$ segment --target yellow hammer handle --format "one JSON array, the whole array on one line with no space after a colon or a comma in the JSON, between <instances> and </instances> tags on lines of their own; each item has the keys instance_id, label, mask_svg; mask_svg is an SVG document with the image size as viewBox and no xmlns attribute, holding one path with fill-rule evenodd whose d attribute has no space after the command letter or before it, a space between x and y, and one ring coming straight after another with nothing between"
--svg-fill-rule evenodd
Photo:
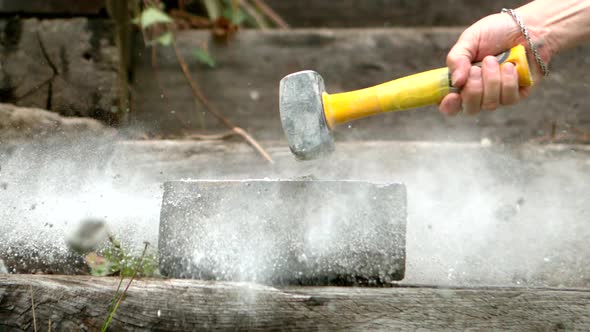
<instances>
[{"instance_id":1,"label":"yellow hammer handle","mask_svg":"<svg viewBox=\"0 0 590 332\"><path fill-rule=\"evenodd\" d=\"M372 87L360 90L330 95L331 94L323 93L323 101L326 120L331 128L339 124L385 112L406 110L440 103L445 96L454 90L451 85L449 68L440 68L409 76L398 79ZM524 87L532 86L533 81L524 46L519 45L504 53L497 56L500 64L510 62L515 65L519 78L519 86Z\"/></svg>"}]
</instances>

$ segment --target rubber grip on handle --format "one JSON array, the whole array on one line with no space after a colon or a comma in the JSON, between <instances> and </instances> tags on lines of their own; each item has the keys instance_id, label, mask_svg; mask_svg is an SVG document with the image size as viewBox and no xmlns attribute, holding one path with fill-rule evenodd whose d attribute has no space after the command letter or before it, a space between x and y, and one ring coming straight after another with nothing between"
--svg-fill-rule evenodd
<instances>
[{"instance_id":1,"label":"rubber grip on handle","mask_svg":"<svg viewBox=\"0 0 590 332\"><path fill-rule=\"evenodd\" d=\"M365 89L331 95L324 92L323 97L324 111L327 123L332 128L339 124L363 118L380 113L394 111L406 110L439 103L448 93L456 91L451 85L449 68L441 68L408 76ZM524 46L519 45L504 53L497 56L500 63L510 62L514 64L519 76L519 83L521 87L531 86L533 81Z\"/></svg>"}]
</instances>

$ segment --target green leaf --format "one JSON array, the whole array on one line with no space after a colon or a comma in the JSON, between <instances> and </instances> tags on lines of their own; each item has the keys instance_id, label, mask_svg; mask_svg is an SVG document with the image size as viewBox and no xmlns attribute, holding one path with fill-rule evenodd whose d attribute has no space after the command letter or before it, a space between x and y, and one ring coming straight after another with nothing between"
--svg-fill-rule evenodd
<instances>
[{"instance_id":1,"label":"green leaf","mask_svg":"<svg viewBox=\"0 0 590 332\"><path fill-rule=\"evenodd\" d=\"M144 10L143 10L139 18L135 18L132 23L140 24L141 28L144 29L153 25L161 23L166 24L173 22L171 18L165 13L161 10L155 7L150 7Z\"/></svg>"},{"instance_id":2,"label":"green leaf","mask_svg":"<svg viewBox=\"0 0 590 332\"><path fill-rule=\"evenodd\" d=\"M206 9L209 19L214 20L218 18L219 17L220 7L221 4L216 0L203 0L203 3Z\"/></svg>"},{"instance_id":3,"label":"green leaf","mask_svg":"<svg viewBox=\"0 0 590 332\"><path fill-rule=\"evenodd\" d=\"M169 46L172 42L172 40L173 36L171 32L167 32L165 33L164 33L155 39L153 40L147 41L148 46L154 45L155 44L159 44L163 46Z\"/></svg>"},{"instance_id":4,"label":"green leaf","mask_svg":"<svg viewBox=\"0 0 590 332\"><path fill-rule=\"evenodd\" d=\"M230 7L224 10L223 16L232 22L233 24L238 25L242 24L247 18L247 15L240 9L239 8L233 9Z\"/></svg>"},{"instance_id":5,"label":"green leaf","mask_svg":"<svg viewBox=\"0 0 590 332\"><path fill-rule=\"evenodd\" d=\"M212 68L216 66L216 62L213 57L212 57L208 51L202 48L197 48L199 49L195 49L194 54L198 61L202 63L207 65Z\"/></svg>"}]
</instances>

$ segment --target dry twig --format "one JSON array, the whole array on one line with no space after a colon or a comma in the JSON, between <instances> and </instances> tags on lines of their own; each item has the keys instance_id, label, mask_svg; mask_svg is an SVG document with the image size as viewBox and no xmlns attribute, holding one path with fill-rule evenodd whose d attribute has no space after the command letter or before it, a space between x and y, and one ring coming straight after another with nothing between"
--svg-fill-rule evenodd
<instances>
[{"instance_id":1,"label":"dry twig","mask_svg":"<svg viewBox=\"0 0 590 332\"><path fill-rule=\"evenodd\" d=\"M260 10L267 16L273 20L277 26L283 29L289 29L290 27L277 13L262 0L252 0L256 7Z\"/></svg>"},{"instance_id":2,"label":"dry twig","mask_svg":"<svg viewBox=\"0 0 590 332\"><path fill-rule=\"evenodd\" d=\"M173 38L172 44L176 57L180 65L184 75L192 90L195 96L210 114L211 114L230 130L241 136L266 160L270 163L275 163L271 157L259 143L248 133L243 129L234 125L217 110L212 105L202 92L199 86L192 76L185 61L178 48L174 39Z\"/></svg>"},{"instance_id":3,"label":"dry twig","mask_svg":"<svg viewBox=\"0 0 590 332\"><path fill-rule=\"evenodd\" d=\"M188 67L176 44L176 39L172 37L172 47L184 75L191 88L194 95L204 107L207 112L211 114L226 127L231 131L240 136L245 140L266 160L273 165L274 162L272 158L268 153L248 132L241 128L234 125L216 109L211 104L205 96L197 83L192 76ZM145 6L157 6L160 0L144 0ZM157 69L157 62L155 59L155 51L152 49L152 66ZM147 40L146 36L144 31L144 40ZM153 30L152 33L156 33L159 31ZM174 26L169 28L174 31Z\"/></svg>"},{"instance_id":4,"label":"dry twig","mask_svg":"<svg viewBox=\"0 0 590 332\"><path fill-rule=\"evenodd\" d=\"M210 29L213 24L209 18L204 17L192 14L183 10L171 9L170 12L170 16L173 18L177 28L184 29Z\"/></svg>"},{"instance_id":5,"label":"dry twig","mask_svg":"<svg viewBox=\"0 0 590 332\"><path fill-rule=\"evenodd\" d=\"M235 131L231 130L233 131L229 131L218 134L208 134L210 135L202 134L191 134L186 136L186 138L193 140L202 140L206 141L225 140L237 135L238 135Z\"/></svg>"},{"instance_id":6,"label":"dry twig","mask_svg":"<svg viewBox=\"0 0 590 332\"><path fill-rule=\"evenodd\" d=\"M263 16L261 16L253 6L246 0L240 0L238 4L253 18L259 28L264 31L268 29L268 25Z\"/></svg>"},{"instance_id":7,"label":"dry twig","mask_svg":"<svg viewBox=\"0 0 590 332\"><path fill-rule=\"evenodd\" d=\"M33 291L32 285L30 285L30 293L32 309L33 323L34 331L37 332L37 326L35 310L35 304L34 300Z\"/></svg>"}]
</instances>

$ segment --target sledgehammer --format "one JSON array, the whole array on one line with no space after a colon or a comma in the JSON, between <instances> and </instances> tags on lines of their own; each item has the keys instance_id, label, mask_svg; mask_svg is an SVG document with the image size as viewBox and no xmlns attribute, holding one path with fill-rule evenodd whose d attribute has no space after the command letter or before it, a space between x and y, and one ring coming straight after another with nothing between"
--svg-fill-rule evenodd
<instances>
[{"instance_id":1,"label":"sledgehammer","mask_svg":"<svg viewBox=\"0 0 590 332\"><path fill-rule=\"evenodd\" d=\"M314 159L332 152L334 148L334 142L331 130L340 124L385 112L406 110L439 103L448 93L458 91L451 85L449 68L440 68L398 79L372 87L356 91L333 94L326 93L323 79L317 72L307 70L291 74L283 78L280 83L280 118L291 150L298 160ZM500 64L510 62L515 65L519 78L519 86L524 87L532 86L533 81L524 46L520 45L497 56Z\"/></svg>"}]
</instances>

